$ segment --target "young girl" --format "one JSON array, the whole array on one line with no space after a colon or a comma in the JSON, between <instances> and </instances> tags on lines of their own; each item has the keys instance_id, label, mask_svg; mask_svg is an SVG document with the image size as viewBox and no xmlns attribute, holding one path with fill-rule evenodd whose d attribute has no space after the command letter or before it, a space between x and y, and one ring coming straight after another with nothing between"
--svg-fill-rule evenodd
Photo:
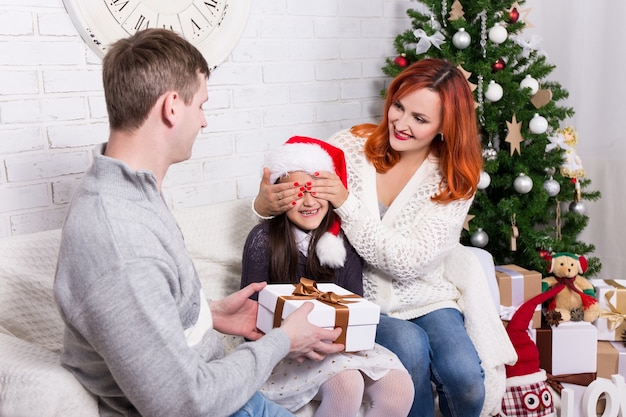
<instances>
[{"instance_id":1,"label":"young girl","mask_svg":"<svg viewBox=\"0 0 626 417\"><path fill-rule=\"evenodd\" d=\"M283 214L269 218L252 229L244 246L241 287L257 281L267 281L271 283L297 283L302 276L321 282L332 282L362 296L363 291L361 259L340 232L339 219L329 207L328 201L315 199L307 190L314 180L313 175L321 170L336 172L347 185L343 151L321 141L304 137L293 137L269 155L265 164L271 172L270 181L298 183L302 197ZM294 412L313 399L322 400L314 417L353 417L359 412L364 396L371 401L364 415L368 417L407 416L413 400L413 386L410 376L394 353L376 344L372 350L331 355L320 361L305 360L302 364L292 359L285 359L275 367L272 375L260 390L267 397Z\"/></svg>"}]
</instances>

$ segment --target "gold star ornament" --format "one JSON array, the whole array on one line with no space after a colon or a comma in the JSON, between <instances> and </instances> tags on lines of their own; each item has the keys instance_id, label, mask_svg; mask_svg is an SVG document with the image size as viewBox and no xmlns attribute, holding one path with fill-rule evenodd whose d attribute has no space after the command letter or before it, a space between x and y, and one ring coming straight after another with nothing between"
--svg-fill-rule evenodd
<instances>
[{"instance_id":1,"label":"gold star ornament","mask_svg":"<svg viewBox=\"0 0 626 417\"><path fill-rule=\"evenodd\" d=\"M520 156L521 152L520 143L524 140L521 134L521 128L522 122L517 122L515 113L511 122L506 121L508 133L504 141L510 144L510 154L512 157L516 150Z\"/></svg>"},{"instance_id":2,"label":"gold star ornament","mask_svg":"<svg viewBox=\"0 0 626 417\"><path fill-rule=\"evenodd\" d=\"M460 65L458 65L457 68L463 75L465 78L472 92L476 90L477 86L477 85L470 82L469 79L472 74L472 73L467 71ZM479 107L479 103L475 102L474 100L474 105L475 109Z\"/></svg>"},{"instance_id":3,"label":"gold star ornament","mask_svg":"<svg viewBox=\"0 0 626 417\"><path fill-rule=\"evenodd\" d=\"M467 214L463 225L463 229L469 231L469 223L475 216L476 215Z\"/></svg>"}]
</instances>

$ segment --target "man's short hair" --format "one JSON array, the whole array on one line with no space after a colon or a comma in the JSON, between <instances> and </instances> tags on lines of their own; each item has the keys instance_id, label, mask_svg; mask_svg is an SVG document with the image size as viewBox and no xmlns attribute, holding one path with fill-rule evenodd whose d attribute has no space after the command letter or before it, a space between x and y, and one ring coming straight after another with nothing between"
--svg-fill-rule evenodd
<instances>
[{"instance_id":1,"label":"man's short hair","mask_svg":"<svg viewBox=\"0 0 626 417\"><path fill-rule=\"evenodd\" d=\"M103 61L103 80L105 97L109 119L110 128L116 130L133 130L141 126L146 120L151 109L161 95L168 91L178 91L186 104L190 103L198 88L198 73L205 74L208 79L210 71L206 60L198 49L175 32L164 29L144 29L129 37L117 41L109 47Z\"/></svg>"}]
</instances>

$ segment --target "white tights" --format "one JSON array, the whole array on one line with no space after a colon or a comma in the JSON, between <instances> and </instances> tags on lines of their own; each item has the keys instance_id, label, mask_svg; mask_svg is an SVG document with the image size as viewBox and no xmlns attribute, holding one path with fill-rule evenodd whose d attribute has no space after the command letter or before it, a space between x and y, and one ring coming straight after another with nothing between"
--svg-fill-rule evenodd
<instances>
[{"instance_id":1,"label":"white tights","mask_svg":"<svg viewBox=\"0 0 626 417\"><path fill-rule=\"evenodd\" d=\"M391 370L384 377L377 380L372 380L357 370L346 370L336 375L322 384L316 398L322 401L313 417L355 417L360 410L364 397L368 398L370 402L364 413L364 417L406 417L412 405L414 393L412 381L409 374L402 370Z\"/></svg>"}]
</instances>

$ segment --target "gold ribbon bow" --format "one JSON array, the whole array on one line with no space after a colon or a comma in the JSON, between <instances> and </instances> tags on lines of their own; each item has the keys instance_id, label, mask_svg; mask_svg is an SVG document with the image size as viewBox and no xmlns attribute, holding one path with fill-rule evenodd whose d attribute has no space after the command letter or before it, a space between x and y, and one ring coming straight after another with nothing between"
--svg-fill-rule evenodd
<instances>
[{"instance_id":1,"label":"gold ribbon bow","mask_svg":"<svg viewBox=\"0 0 626 417\"><path fill-rule=\"evenodd\" d=\"M606 301L610 308L610 311L602 309L600 313L600 318L606 318L608 327L612 331L613 331L622 325L622 324L626 318L626 313L621 313L610 301L612 297L615 293L615 291L609 291L605 293Z\"/></svg>"},{"instance_id":2,"label":"gold ribbon bow","mask_svg":"<svg viewBox=\"0 0 626 417\"><path fill-rule=\"evenodd\" d=\"M599 318L607 318L607 325L610 330L614 331L623 324L626 319L626 311L622 312L620 308L623 310L623 302L617 306L611 303L611 298L616 294L616 300L618 296L617 294L618 290L624 291L626 288L614 280L605 280L606 284L612 286L617 290L610 290L605 293L605 298L610 310L602 309Z\"/></svg>"},{"instance_id":3,"label":"gold ribbon bow","mask_svg":"<svg viewBox=\"0 0 626 417\"><path fill-rule=\"evenodd\" d=\"M274 313L273 328L280 327L282 320L282 314L286 300L316 300L335 308L335 327L341 327L342 332L335 342L341 344L346 344L346 336L349 318L349 309L345 304L354 303L346 298L362 298L356 294L344 295L340 295L333 292L323 292L318 289L315 281L307 278L301 277L299 284L294 284L295 288L291 295L278 297L276 307Z\"/></svg>"}]
</instances>

